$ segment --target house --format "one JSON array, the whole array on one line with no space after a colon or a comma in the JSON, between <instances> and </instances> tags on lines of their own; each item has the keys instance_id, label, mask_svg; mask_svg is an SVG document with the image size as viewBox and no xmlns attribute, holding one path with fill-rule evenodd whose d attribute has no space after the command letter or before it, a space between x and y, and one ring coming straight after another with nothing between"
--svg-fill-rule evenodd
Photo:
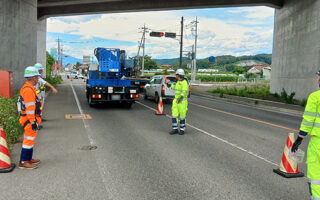
<instances>
[{"instance_id":1,"label":"house","mask_svg":"<svg viewBox=\"0 0 320 200\"><path fill-rule=\"evenodd\" d=\"M263 78L266 80L270 80L271 78L271 66L266 66L268 67L264 67L262 68L263 72Z\"/></svg>"},{"instance_id":2,"label":"house","mask_svg":"<svg viewBox=\"0 0 320 200\"><path fill-rule=\"evenodd\" d=\"M263 78L267 80L270 80L271 76L271 65L267 64L263 65L255 65L251 67L248 71L248 73L258 74L262 72L263 72Z\"/></svg>"},{"instance_id":3,"label":"house","mask_svg":"<svg viewBox=\"0 0 320 200\"><path fill-rule=\"evenodd\" d=\"M258 74L259 73L263 70L264 67L270 67L271 70L271 65L267 64L264 65L253 65L248 71L248 73Z\"/></svg>"},{"instance_id":4,"label":"house","mask_svg":"<svg viewBox=\"0 0 320 200\"><path fill-rule=\"evenodd\" d=\"M174 67L172 65L168 64L164 64L159 67L171 69Z\"/></svg>"}]
</instances>

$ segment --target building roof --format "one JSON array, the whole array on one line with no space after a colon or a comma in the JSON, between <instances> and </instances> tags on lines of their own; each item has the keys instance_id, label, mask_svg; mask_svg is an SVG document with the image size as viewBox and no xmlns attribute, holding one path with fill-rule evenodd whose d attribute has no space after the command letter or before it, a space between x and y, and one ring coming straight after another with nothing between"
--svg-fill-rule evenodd
<instances>
[{"instance_id":1,"label":"building roof","mask_svg":"<svg viewBox=\"0 0 320 200\"><path fill-rule=\"evenodd\" d=\"M267 64L263 64L265 65L253 65L251 69L250 67L250 71L252 68L258 69L256 70L262 71L262 68L266 67L270 67L271 70L271 65Z\"/></svg>"}]
</instances>

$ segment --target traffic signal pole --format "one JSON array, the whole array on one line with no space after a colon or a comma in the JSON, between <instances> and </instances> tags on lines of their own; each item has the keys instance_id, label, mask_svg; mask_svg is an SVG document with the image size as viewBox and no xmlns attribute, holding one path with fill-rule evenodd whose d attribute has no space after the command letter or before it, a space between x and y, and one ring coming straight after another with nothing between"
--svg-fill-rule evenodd
<instances>
[{"instance_id":1,"label":"traffic signal pole","mask_svg":"<svg viewBox=\"0 0 320 200\"><path fill-rule=\"evenodd\" d=\"M181 33L180 38L181 36L180 40L181 38L180 43L180 57L179 68L182 68L182 59L183 45L183 23L184 19L182 15L181 22Z\"/></svg>"}]
</instances>

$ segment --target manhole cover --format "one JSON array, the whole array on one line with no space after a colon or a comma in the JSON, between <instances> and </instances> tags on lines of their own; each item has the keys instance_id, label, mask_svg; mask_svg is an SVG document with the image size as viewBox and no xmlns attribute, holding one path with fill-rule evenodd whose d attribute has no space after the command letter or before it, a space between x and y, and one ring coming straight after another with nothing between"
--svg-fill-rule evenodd
<instances>
[{"instance_id":1,"label":"manhole cover","mask_svg":"<svg viewBox=\"0 0 320 200\"><path fill-rule=\"evenodd\" d=\"M66 114L65 117L67 119L92 119L92 117L88 114Z\"/></svg>"},{"instance_id":2,"label":"manhole cover","mask_svg":"<svg viewBox=\"0 0 320 200\"><path fill-rule=\"evenodd\" d=\"M93 150L97 149L97 146L93 146L89 145L90 146L84 146L79 149L81 150Z\"/></svg>"}]
</instances>

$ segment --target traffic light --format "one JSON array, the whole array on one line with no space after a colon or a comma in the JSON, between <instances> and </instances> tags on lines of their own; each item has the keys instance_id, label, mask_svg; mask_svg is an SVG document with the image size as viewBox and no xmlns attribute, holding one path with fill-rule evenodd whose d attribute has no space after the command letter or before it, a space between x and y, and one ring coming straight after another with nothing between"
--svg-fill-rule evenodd
<instances>
[{"instance_id":1,"label":"traffic light","mask_svg":"<svg viewBox=\"0 0 320 200\"><path fill-rule=\"evenodd\" d=\"M176 33L169 32L165 32L165 37L174 38L176 38Z\"/></svg>"},{"instance_id":2,"label":"traffic light","mask_svg":"<svg viewBox=\"0 0 320 200\"><path fill-rule=\"evenodd\" d=\"M162 32L150 32L150 36L153 37L163 37L164 35L164 33Z\"/></svg>"}]
</instances>

